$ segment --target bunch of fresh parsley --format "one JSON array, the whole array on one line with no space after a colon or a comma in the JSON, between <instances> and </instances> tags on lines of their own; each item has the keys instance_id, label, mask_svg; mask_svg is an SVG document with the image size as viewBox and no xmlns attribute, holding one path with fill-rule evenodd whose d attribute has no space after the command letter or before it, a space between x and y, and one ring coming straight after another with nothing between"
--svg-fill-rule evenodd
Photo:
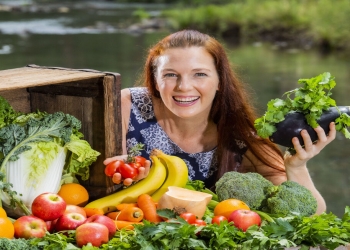
<instances>
[{"instance_id":1,"label":"bunch of fresh parsley","mask_svg":"<svg viewBox=\"0 0 350 250\"><path fill-rule=\"evenodd\" d=\"M318 126L317 120L321 117L322 113L332 107L336 107L336 101L330 97L332 93L330 92L336 85L334 78L328 71L315 77L308 79L299 79L297 84L302 84L303 86L284 93L285 99L279 99L279 98L270 100L267 105L267 110L263 116L255 120L254 126L255 126L258 135L263 138L269 138L276 130L276 124L277 124L285 119L285 115L290 112L300 112L304 115L308 124L314 128ZM350 126L350 116L344 113L342 113L335 121L336 125L336 129L344 134L346 138L350 139L350 133L347 127Z\"/></svg>"},{"instance_id":2,"label":"bunch of fresh parsley","mask_svg":"<svg viewBox=\"0 0 350 250\"><path fill-rule=\"evenodd\" d=\"M135 225L135 231L128 231L122 230L117 232L114 238L109 243L99 247L102 249L146 249L154 250L167 249L171 250L200 249L216 250L227 249L233 250L268 249L282 249L299 246L303 249L309 249L312 247L322 246L331 250L343 245L349 244L350 238L350 207L345 207L345 213L341 219L332 213L325 213L308 217L298 216L298 215L281 218L282 217L274 217L272 222L264 221L260 227L256 226L251 227L245 232L239 230L226 220L218 225L209 223L205 226L197 226L189 224L179 218L174 220L170 219L170 222L150 223L146 221L143 225Z\"/></svg>"}]
</instances>

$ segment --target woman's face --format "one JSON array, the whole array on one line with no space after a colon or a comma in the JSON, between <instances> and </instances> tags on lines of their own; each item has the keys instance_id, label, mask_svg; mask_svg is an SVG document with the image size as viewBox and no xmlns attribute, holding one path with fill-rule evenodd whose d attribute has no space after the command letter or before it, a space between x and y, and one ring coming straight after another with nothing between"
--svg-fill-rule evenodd
<instances>
[{"instance_id":1,"label":"woman's face","mask_svg":"<svg viewBox=\"0 0 350 250\"><path fill-rule=\"evenodd\" d=\"M219 78L214 64L214 60L210 54L202 47L189 47L187 48L174 48L166 50L158 59L156 75L157 89L160 93L163 102L167 108L177 116L183 118L188 118L202 116L208 116L217 90L219 85Z\"/></svg>"}]
</instances>

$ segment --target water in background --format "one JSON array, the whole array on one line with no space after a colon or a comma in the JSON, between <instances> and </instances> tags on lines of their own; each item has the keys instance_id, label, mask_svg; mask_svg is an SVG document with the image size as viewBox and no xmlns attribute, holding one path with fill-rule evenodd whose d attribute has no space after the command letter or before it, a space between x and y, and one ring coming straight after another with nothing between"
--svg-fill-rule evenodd
<instances>
[{"instance_id":1,"label":"water in background","mask_svg":"<svg viewBox=\"0 0 350 250\"><path fill-rule=\"evenodd\" d=\"M132 25L131 17L133 11L140 6L109 4L97 7L98 3L86 2L83 6L80 2L66 7L51 5L45 9L37 7L26 8L16 12L0 11L0 70L21 67L31 64L72 68L87 68L105 71L117 72L121 74L123 87L132 86L140 73L148 48L168 32L154 32L150 25L145 32ZM333 91L333 97L339 105L350 105L350 101L347 95L350 93L349 76L350 58L345 58L338 54L322 55L315 51L277 50L275 46L257 43L235 46L223 40L228 50L230 59L236 68L254 96L253 101L262 115L265 110L267 101L274 98L281 98L284 92L298 87L297 80L301 78L309 78L327 71L335 76L337 85ZM350 140L346 140L339 132L337 139L329 145L316 157L309 162L308 167L316 186L325 198L328 206L328 210L340 216L344 213L345 206L350 204L350 156ZM141 6L147 9L156 16L161 6L149 6Z\"/></svg>"}]
</instances>

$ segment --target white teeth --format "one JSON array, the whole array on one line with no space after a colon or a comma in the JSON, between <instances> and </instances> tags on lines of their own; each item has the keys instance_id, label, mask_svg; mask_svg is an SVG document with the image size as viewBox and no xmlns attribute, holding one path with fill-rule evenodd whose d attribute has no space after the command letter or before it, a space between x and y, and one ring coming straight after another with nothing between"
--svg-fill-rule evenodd
<instances>
[{"instance_id":1,"label":"white teeth","mask_svg":"<svg viewBox=\"0 0 350 250\"><path fill-rule=\"evenodd\" d=\"M196 101L197 99L198 101L199 97L184 97L186 98L173 97L174 100L178 102L183 102L183 103Z\"/></svg>"}]
</instances>

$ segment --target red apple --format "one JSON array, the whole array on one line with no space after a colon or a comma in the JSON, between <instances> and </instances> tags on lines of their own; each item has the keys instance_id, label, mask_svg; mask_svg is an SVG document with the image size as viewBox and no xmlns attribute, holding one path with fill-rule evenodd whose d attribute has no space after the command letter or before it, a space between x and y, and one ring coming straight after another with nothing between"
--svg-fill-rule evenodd
<instances>
[{"instance_id":1,"label":"red apple","mask_svg":"<svg viewBox=\"0 0 350 250\"><path fill-rule=\"evenodd\" d=\"M33 201L33 202L31 206L32 214L44 220L45 221L51 221L56 219L60 217L64 212L66 208L66 203L63 199L63 198L58 195L54 193L45 193L38 195Z\"/></svg>"},{"instance_id":2,"label":"red apple","mask_svg":"<svg viewBox=\"0 0 350 250\"><path fill-rule=\"evenodd\" d=\"M105 243L109 242L109 232L108 228L104 225L99 223L93 222L89 223L85 223L76 228L76 242L79 248L89 243L91 243L93 246L98 247Z\"/></svg>"},{"instance_id":3,"label":"red apple","mask_svg":"<svg viewBox=\"0 0 350 250\"><path fill-rule=\"evenodd\" d=\"M261 224L261 217L256 212L249 210L243 209L239 209L234 211L230 214L230 215L228 219L229 222L233 222L235 226L243 231L246 231L250 226L255 225L260 226Z\"/></svg>"},{"instance_id":4,"label":"red apple","mask_svg":"<svg viewBox=\"0 0 350 250\"><path fill-rule=\"evenodd\" d=\"M51 233L53 233L55 230L55 224L57 220L58 219L51 221L45 221L47 227L47 231Z\"/></svg>"},{"instance_id":5,"label":"red apple","mask_svg":"<svg viewBox=\"0 0 350 250\"><path fill-rule=\"evenodd\" d=\"M79 213L71 212L73 213L67 213L60 216L55 224L55 231L74 230L79 226L85 222L86 218L86 217Z\"/></svg>"},{"instance_id":6,"label":"red apple","mask_svg":"<svg viewBox=\"0 0 350 250\"><path fill-rule=\"evenodd\" d=\"M104 225L108 228L109 232L109 237L111 238L115 235L116 231L116 226L114 220L108 217L108 216L96 214L91 216L86 219L85 223L89 223L93 222L102 224Z\"/></svg>"},{"instance_id":7,"label":"red apple","mask_svg":"<svg viewBox=\"0 0 350 250\"><path fill-rule=\"evenodd\" d=\"M69 213L73 212L82 214L85 217L87 217L85 210L81 207L76 205L68 204L67 205L64 213Z\"/></svg>"},{"instance_id":8,"label":"red apple","mask_svg":"<svg viewBox=\"0 0 350 250\"><path fill-rule=\"evenodd\" d=\"M30 216L22 216L17 219L13 224L14 226L14 234L15 238L23 238L27 239L32 238L40 238L44 236L45 236L47 230L47 226L44 220L41 219L32 215L28 215Z\"/></svg>"}]
</instances>

